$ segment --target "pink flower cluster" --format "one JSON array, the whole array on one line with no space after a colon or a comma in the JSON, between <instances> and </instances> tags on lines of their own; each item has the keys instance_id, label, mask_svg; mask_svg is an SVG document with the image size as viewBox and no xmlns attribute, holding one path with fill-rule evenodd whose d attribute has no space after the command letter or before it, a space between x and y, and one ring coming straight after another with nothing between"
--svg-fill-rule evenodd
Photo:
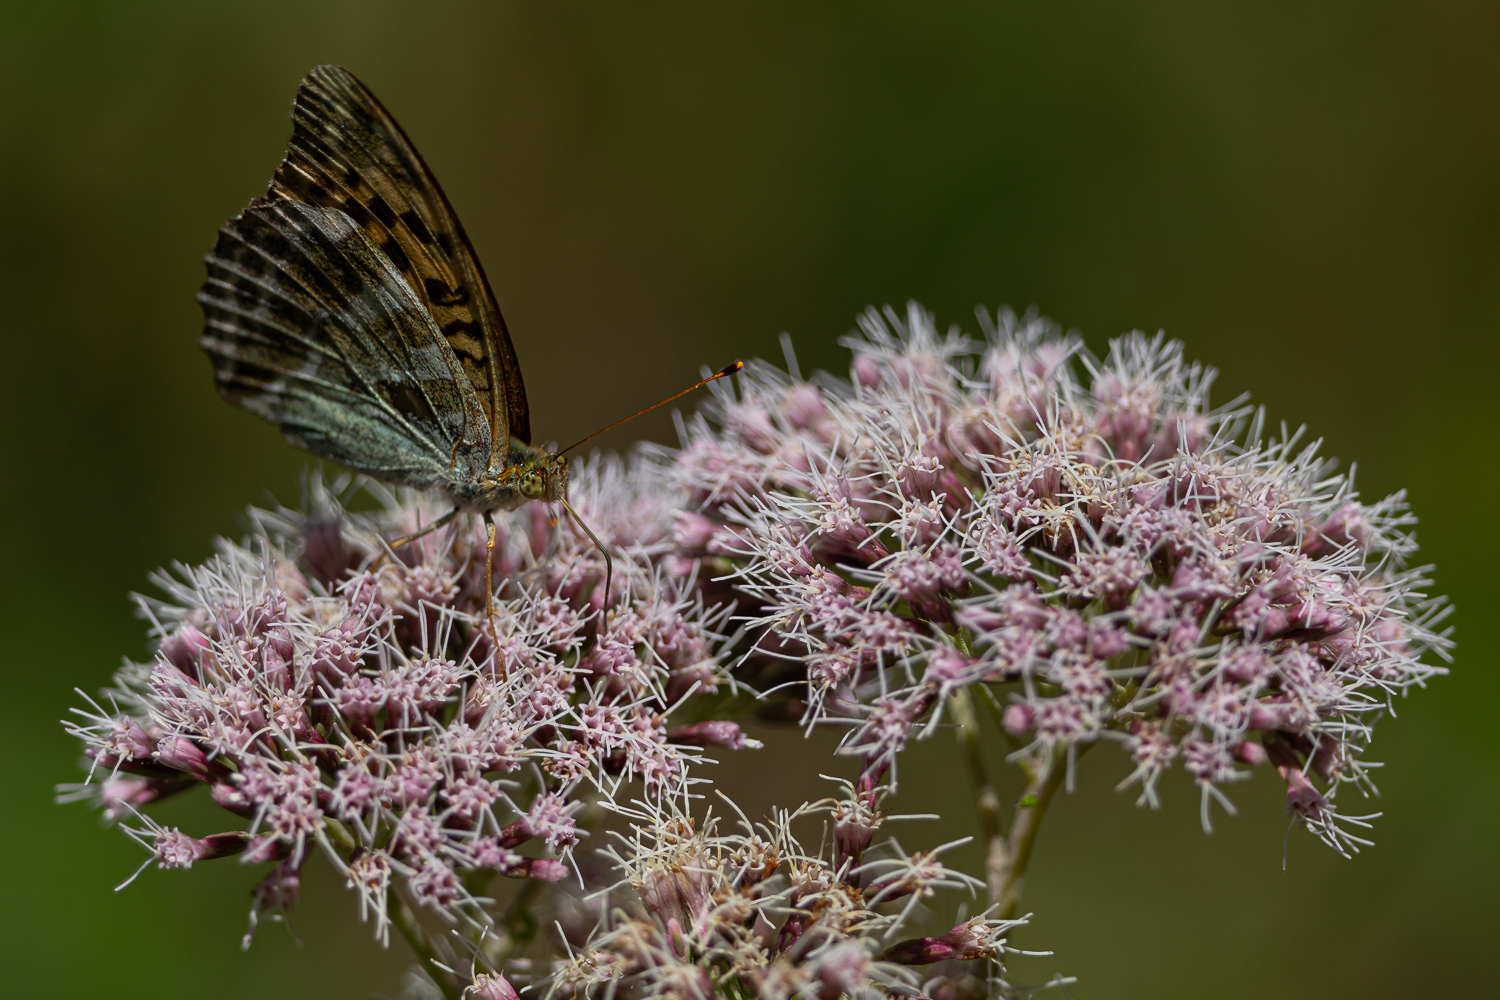
<instances>
[{"instance_id":1,"label":"pink flower cluster","mask_svg":"<svg viewBox=\"0 0 1500 1000\"><path fill-rule=\"evenodd\" d=\"M158 579L170 599L141 604L160 642L153 661L124 666L111 690L73 726L91 760L91 783L80 789L147 846L163 869L236 853L245 863L272 865L255 895L258 911L284 909L296 898L301 868L315 846L343 872L385 938L392 892L472 927L484 926L486 874L553 881L563 878L580 808L613 797L627 781L650 798L681 793L703 745L746 745L733 722L673 721L729 680L719 658L725 609L707 608L696 590L691 562L669 558L672 504L641 472L615 463L584 465L575 475L575 501L615 547L614 592L605 600L603 559L587 539L536 503L502 519L492 570L500 592L488 611L483 586L484 534L470 518L393 552L384 542L438 515L415 497L375 490L384 508L373 515L348 514L338 493L313 480L308 511L252 512L256 530L244 544L222 543L217 558ZM199 786L241 825L233 831L198 838L157 824L145 812L155 801Z\"/></svg>"},{"instance_id":2,"label":"pink flower cluster","mask_svg":"<svg viewBox=\"0 0 1500 1000\"><path fill-rule=\"evenodd\" d=\"M682 553L713 560L714 576L733 588L759 637L749 662L805 674L804 721L848 725L843 749L864 759L866 786L878 781L913 734L929 733L956 692L984 703L1024 755L1045 767L1102 738L1117 740L1132 755L1143 801L1154 804L1159 775L1178 762L1202 789L1204 823L1221 787L1268 763L1286 780L1289 810L1341 852L1359 845L1330 800L1343 782L1369 786L1363 752L1389 700L1443 670L1423 658L1447 653L1443 601L1426 596L1424 571L1406 566L1415 548L1402 495L1363 504L1347 476L1294 435L1266 435L1263 414L1237 401L1215 410L1207 400L1213 371L1185 362L1180 344L1135 334L1115 340L1103 359L1040 320L1000 314L982 342L937 333L930 318L914 306L907 317L868 312L855 339L851 380L806 380L759 365L718 393L713 420L697 419L674 468L697 504L675 527Z\"/></svg>"},{"instance_id":3,"label":"pink flower cluster","mask_svg":"<svg viewBox=\"0 0 1500 1000\"><path fill-rule=\"evenodd\" d=\"M250 538L158 580L168 599L141 602L159 646L150 662L127 664L70 728L84 741L90 778L67 795L93 801L151 853L142 867L180 868L231 855L263 868L250 923L294 905L307 859L320 852L347 878L382 941L395 923L424 961L412 995L517 1000L512 981L556 994L690 999L1014 995L1003 965L1039 816L1082 748L1112 740L1129 753L1141 803L1156 805L1161 776L1177 765L1201 788L1203 823L1225 787L1260 767L1281 777L1291 815L1344 854L1365 843L1333 800L1345 783L1371 792L1365 752L1392 700L1440 672L1449 649L1443 598L1428 597L1402 495L1362 503L1349 476L1241 401L1210 407L1212 371L1184 361L1180 344L1132 333L1097 358L1041 320L1000 314L979 341L936 332L930 316L867 313L848 381L752 365L686 428L683 450L572 465L572 503L613 552L613 572L582 528L538 502L501 517L492 555L472 517L394 549L388 543L448 513L421 497L366 483L376 512L350 513L351 489L312 478L301 510L253 511ZM742 682L807 726L838 725L860 772L841 795L723 834L696 803L705 748L755 746L728 715ZM902 749L948 720L958 724L986 839L986 883L947 869L939 855L876 842ZM1005 835L979 740L986 728L1005 739L1029 781ZM235 822L224 832L192 835L152 819L154 803L199 786ZM921 934L913 917L940 889L986 890L988 908L964 911ZM629 821L604 873L572 850L609 812ZM501 875L519 880L503 911L491 894ZM797 825L823 825L819 851L798 842Z\"/></svg>"}]
</instances>

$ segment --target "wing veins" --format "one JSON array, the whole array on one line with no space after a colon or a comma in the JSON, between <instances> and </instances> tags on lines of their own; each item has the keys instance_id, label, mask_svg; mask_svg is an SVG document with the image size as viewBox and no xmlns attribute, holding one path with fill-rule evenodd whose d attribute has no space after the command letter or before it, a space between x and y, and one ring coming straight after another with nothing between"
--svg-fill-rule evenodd
<instances>
[{"instance_id":1,"label":"wing veins","mask_svg":"<svg viewBox=\"0 0 1500 1000\"><path fill-rule=\"evenodd\" d=\"M297 285L307 297L318 303L317 313L327 314L326 328L341 332L344 339L365 346L372 355L379 355L394 369L412 375L411 384L433 412L438 412L439 406L427 389L427 382L417 376L405 343L378 335L379 325L332 323L344 311L327 307L335 305L314 289L298 281ZM319 348L319 353L336 358L364 386L368 399L398 421L401 426L427 443L434 453L448 460L452 457L426 435L414 427L406 416L394 406L367 376L364 366L350 359L347 346L337 337L332 344L337 354ZM237 237L241 246L265 260L274 269L285 274L277 259L262 247ZM315 343L306 339L305 330L296 332L293 339L300 344L309 345ZM310 312L303 304L292 301L278 291L278 297L306 313Z\"/></svg>"},{"instance_id":2,"label":"wing veins","mask_svg":"<svg viewBox=\"0 0 1500 1000\"><path fill-rule=\"evenodd\" d=\"M413 266L413 290L430 311L441 332L451 325L440 317L453 317L463 324L453 336L473 337L483 352L477 368L460 356L460 364L472 387L479 391L481 374L487 390L480 397L491 432L491 460L507 456L510 435L529 442L529 415L523 382L504 320L468 237L437 180L405 132L374 95L350 73L338 66L319 66L305 78L294 109L294 134L277 180L288 182L284 195L322 203L343 194L364 206L361 184L385 203L391 221L384 220L375 206L367 208L373 219L358 224L391 237ZM459 303L432 298L424 276L438 277L444 289L465 294ZM403 201L425 233L417 233L400 207ZM308 182L323 191L295 190Z\"/></svg>"}]
</instances>

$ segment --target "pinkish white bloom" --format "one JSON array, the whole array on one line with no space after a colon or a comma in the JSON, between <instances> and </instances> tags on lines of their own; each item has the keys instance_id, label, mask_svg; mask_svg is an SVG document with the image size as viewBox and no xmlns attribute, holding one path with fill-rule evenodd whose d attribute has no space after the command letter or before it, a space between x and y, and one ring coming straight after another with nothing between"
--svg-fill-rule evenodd
<instances>
[{"instance_id":1,"label":"pinkish white bloom","mask_svg":"<svg viewBox=\"0 0 1500 1000\"><path fill-rule=\"evenodd\" d=\"M1000 314L979 341L936 332L928 315L867 314L847 381L753 365L685 430L683 450L574 464L572 502L614 552L614 574L580 529L537 503L500 518L493 555L470 518L393 551L387 542L447 513L421 497L364 483L378 510L349 513L349 488L312 478L304 510L252 511L252 536L205 563L158 577L167 599L141 602L159 646L151 662L127 665L70 728L84 741L90 777L60 797L95 802L149 853L137 874L231 856L262 868L250 922L282 919L301 895L303 867L320 852L339 870L383 942L394 923L427 959L405 996L515 1000L521 992L627 1000L863 1000L1015 996L1004 967L1035 823L1083 748L1108 739L1128 752L1141 804L1157 805L1162 774L1178 766L1200 787L1203 826L1213 804L1234 811L1224 788L1260 769L1285 783L1287 812L1343 854L1360 849L1370 818L1340 812L1335 797L1346 783L1371 792L1366 748L1395 697L1441 673L1449 648L1443 599L1427 596L1402 495L1366 504L1333 464L1241 402L1210 406L1212 371L1184 361L1181 345L1132 333L1099 359L1043 321ZM839 728L859 771L836 796L724 832L701 800L706 748L749 749L742 685L760 689L763 713ZM943 856L966 840L910 852L884 834L892 794L903 749L957 722L984 829L987 881L949 869ZM1026 775L1027 793L1006 808L986 777L977 713L988 709ZM157 802L201 786L237 829L198 837L151 818ZM609 812L629 826L602 852L574 851Z\"/></svg>"},{"instance_id":2,"label":"pinkish white bloom","mask_svg":"<svg viewBox=\"0 0 1500 1000\"><path fill-rule=\"evenodd\" d=\"M914 306L906 317L870 312L862 319L850 381L793 378L764 365L749 367L735 387L718 383L713 418L693 421L674 469L697 503L678 523L684 553L709 557L759 638L744 668L782 684L793 666L806 678L804 722L847 726L843 751L863 759L870 785L892 768L909 738L932 733L952 692L969 687L1041 767L1077 745L1116 739L1132 754L1142 802L1155 805L1159 773L1179 763L1203 789L1203 810L1259 762L1273 761L1289 784L1293 814L1342 852L1362 842L1341 832L1333 795L1345 783L1371 790L1364 752L1389 701L1444 670L1431 659L1448 655L1443 599L1428 597L1426 570L1407 568L1415 549L1403 495L1362 503L1351 480L1296 434L1268 434L1263 414L1238 401L1215 409L1207 399L1214 372L1184 360L1180 344L1132 333L1098 359L1042 321L1001 313L982 341L936 332L930 317Z\"/></svg>"},{"instance_id":3,"label":"pinkish white bloom","mask_svg":"<svg viewBox=\"0 0 1500 1000\"><path fill-rule=\"evenodd\" d=\"M470 518L393 552L383 543L438 515L421 498L370 487L384 506L371 516L345 513L341 493L313 479L307 511L252 512L255 531L242 545L223 541L215 559L157 578L168 599L141 603L160 645L153 661L123 667L113 688L72 727L92 760L90 794L114 817L140 816L145 826L126 828L164 869L237 853L245 863L272 865L256 895L256 913L283 913L298 897L301 868L316 847L341 870L383 939L388 927L388 894L398 885L414 901L468 927L485 926L484 872L553 882L567 874L566 858L581 834L574 818L587 802L610 798L632 781L636 796L680 795L702 745L746 746L734 723L706 721L674 726L672 719L699 695L731 684L720 658L725 609L706 605L691 562L676 558L670 528L676 504L647 468L610 462L575 464L574 503L615 550L614 590L605 596L603 557L569 522L553 523L538 504L502 518L492 568L499 590L488 616L483 588L484 535ZM202 839L157 826L140 812L164 797L198 787L241 823L241 830Z\"/></svg>"}]
</instances>

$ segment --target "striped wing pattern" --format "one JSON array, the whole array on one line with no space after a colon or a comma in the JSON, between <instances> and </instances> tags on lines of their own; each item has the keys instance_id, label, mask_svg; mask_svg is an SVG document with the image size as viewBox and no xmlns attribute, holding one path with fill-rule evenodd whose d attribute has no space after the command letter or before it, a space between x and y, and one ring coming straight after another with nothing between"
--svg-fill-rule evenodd
<instances>
[{"instance_id":1,"label":"striped wing pattern","mask_svg":"<svg viewBox=\"0 0 1500 1000\"><path fill-rule=\"evenodd\" d=\"M202 344L215 362L219 390L227 399L277 424L292 444L384 480L424 488L453 477L476 476L487 466L492 443L479 399L425 308L385 256L344 213L290 201L259 199L223 228L208 261L209 277L198 295L207 319Z\"/></svg>"},{"instance_id":2,"label":"striped wing pattern","mask_svg":"<svg viewBox=\"0 0 1500 1000\"><path fill-rule=\"evenodd\" d=\"M300 85L293 112L293 135L267 194L223 228L208 261L209 278L198 295L208 321L202 343L214 362L224 397L278 424L292 443L389 481L425 486L441 478L473 478L508 465L511 436L530 442L529 413L518 363L495 298L460 223L431 172L390 114L357 79L339 66L316 67Z\"/></svg>"}]
</instances>

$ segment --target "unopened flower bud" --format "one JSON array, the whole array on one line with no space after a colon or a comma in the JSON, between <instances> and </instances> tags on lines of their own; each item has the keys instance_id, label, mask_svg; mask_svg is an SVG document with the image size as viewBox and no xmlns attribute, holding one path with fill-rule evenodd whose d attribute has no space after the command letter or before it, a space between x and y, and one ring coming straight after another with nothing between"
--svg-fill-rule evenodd
<instances>
[{"instance_id":1,"label":"unopened flower bud","mask_svg":"<svg viewBox=\"0 0 1500 1000\"><path fill-rule=\"evenodd\" d=\"M521 863L503 871L504 875L514 878L529 878L547 882L558 882L567 876L567 866L562 862L555 859L525 858Z\"/></svg>"},{"instance_id":2,"label":"unopened flower bud","mask_svg":"<svg viewBox=\"0 0 1500 1000\"><path fill-rule=\"evenodd\" d=\"M340 520L327 520L310 521L303 527L303 558L316 577L325 584L333 584L342 580L348 572L358 566L359 556L342 536Z\"/></svg>"},{"instance_id":3,"label":"unopened flower bud","mask_svg":"<svg viewBox=\"0 0 1500 1000\"><path fill-rule=\"evenodd\" d=\"M709 518L701 514L685 511L678 514L673 526L673 537L679 550L691 554L701 555L708 553L710 542L724 526L721 522Z\"/></svg>"},{"instance_id":4,"label":"unopened flower bud","mask_svg":"<svg viewBox=\"0 0 1500 1000\"><path fill-rule=\"evenodd\" d=\"M1032 727L1034 719L1034 713L1032 709L1024 705L1014 704L1006 707L1002 715L1002 723L1006 731L1013 735L1020 735L1029 731Z\"/></svg>"},{"instance_id":5,"label":"unopened flower bud","mask_svg":"<svg viewBox=\"0 0 1500 1000\"><path fill-rule=\"evenodd\" d=\"M908 965L920 965L953 959L970 960L994 955L998 949L990 926L983 919L975 919L956 926L942 937L924 937L901 942L891 948L886 956L886 960Z\"/></svg>"},{"instance_id":6,"label":"unopened flower bud","mask_svg":"<svg viewBox=\"0 0 1500 1000\"><path fill-rule=\"evenodd\" d=\"M164 828L158 831L154 839L153 848L159 868L190 868L195 862L236 855L243 851L250 839L247 834L237 831L211 835L203 838L194 838L175 828Z\"/></svg>"},{"instance_id":7,"label":"unopened flower bud","mask_svg":"<svg viewBox=\"0 0 1500 1000\"><path fill-rule=\"evenodd\" d=\"M187 773L207 782L218 770L213 766L204 752L190 740L179 736L168 736L159 741L154 756L159 763Z\"/></svg>"},{"instance_id":8,"label":"unopened flower bud","mask_svg":"<svg viewBox=\"0 0 1500 1000\"><path fill-rule=\"evenodd\" d=\"M687 928L696 930L710 907L713 884L713 879L705 858L693 857L681 861L657 865L646 870L640 877L639 893L646 907L664 923L674 919Z\"/></svg>"},{"instance_id":9,"label":"unopened flower bud","mask_svg":"<svg viewBox=\"0 0 1500 1000\"><path fill-rule=\"evenodd\" d=\"M736 723L725 721L708 721L676 727L667 732L667 739L673 743L701 746L721 746L730 749L739 749L749 747L758 747L760 742L747 737Z\"/></svg>"},{"instance_id":10,"label":"unopened flower bud","mask_svg":"<svg viewBox=\"0 0 1500 1000\"><path fill-rule=\"evenodd\" d=\"M197 678L201 675L202 663L210 648L210 641L199 630L188 625L184 625L169 635L161 644L160 652L172 664L189 676Z\"/></svg>"},{"instance_id":11,"label":"unopened flower bud","mask_svg":"<svg viewBox=\"0 0 1500 1000\"><path fill-rule=\"evenodd\" d=\"M1286 809L1288 813L1305 819L1317 819L1329 810L1329 802L1311 783L1302 770L1295 768L1287 768L1283 775L1287 785Z\"/></svg>"},{"instance_id":12,"label":"unopened flower bud","mask_svg":"<svg viewBox=\"0 0 1500 1000\"><path fill-rule=\"evenodd\" d=\"M1269 760L1267 752L1262 744L1248 740L1237 743L1233 749L1234 757L1244 763L1255 767Z\"/></svg>"},{"instance_id":13,"label":"unopened flower bud","mask_svg":"<svg viewBox=\"0 0 1500 1000\"><path fill-rule=\"evenodd\" d=\"M465 996L478 1000L519 1000L517 992L505 977L498 973L477 975L465 991Z\"/></svg>"}]
</instances>

